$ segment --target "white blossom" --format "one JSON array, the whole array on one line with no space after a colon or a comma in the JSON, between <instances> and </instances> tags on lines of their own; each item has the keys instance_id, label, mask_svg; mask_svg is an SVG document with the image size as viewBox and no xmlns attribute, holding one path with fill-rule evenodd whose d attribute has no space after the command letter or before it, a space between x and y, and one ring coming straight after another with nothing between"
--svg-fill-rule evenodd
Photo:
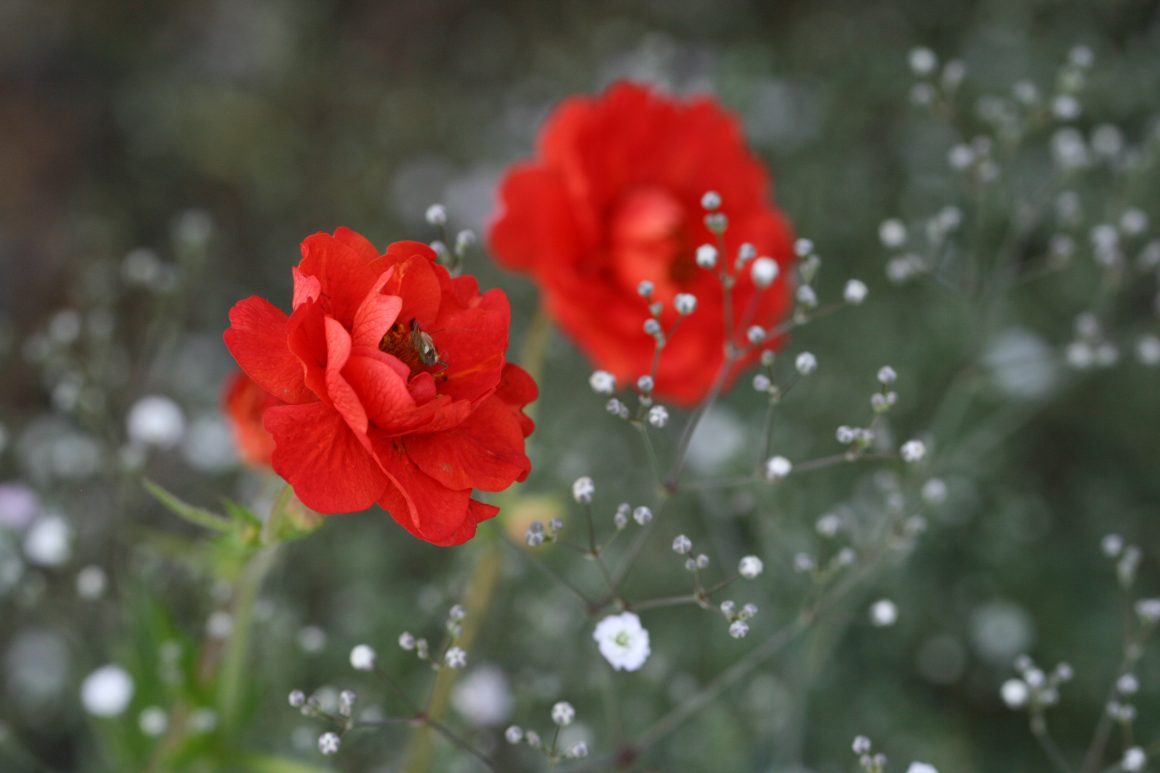
<instances>
[{"instance_id":1,"label":"white blossom","mask_svg":"<svg viewBox=\"0 0 1160 773\"><path fill-rule=\"evenodd\" d=\"M715 191L710 190L705 192L702 196L701 201L701 206L708 211L714 211L720 208L722 201L720 194Z\"/></svg>"},{"instance_id":2,"label":"white blossom","mask_svg":"<svg viewBox=\"0 0 1160 773\"><path fill-rule=\"evenodd\" d=\"M864 301L868 294L868 289L865 283L857 279L849 279L846 284L843 291L843 297L846 302L853 305L859 305Z\"/></svg>"},{"instance_id":3,"label":"white blossom","mask_svg":"<svg viewBox=\"0 0 1160 773\"><path fill-rule=\"evenodd\" d=\"M570 725L574 721L575 715L575 711L572 705L567 702L562 701L554 704L551 710L551 717L553 722L557 725L562 727Z\"/></svg>"},{"instance_id":4,"label":"white blossom","mask_svg":"<svg viewBox=\"0 0 1160 773\"><path fill-rule=\"evenodd\" d=\"M1125 750L1123 757L1120 764L1124 771L1131 773L1144 770L1147 763L1147 755L1143 748L1136 745Z\"/></svg>"},{"instance_id":5,"label":"white blossom","mask_svg":"<svg viewBox=\"0 0 1160 773\"><path fill-rule=\"evenodd\" d=\"M664 428L667 424L669 419L669 414L667 409L662 405L654 405L649 409L648 416L648 421L651 426L658 429Z\"/></svg>"},{"instance_id":6,"label":"white blossom","mask_svg":"<svg viewBox=\"0 0 1160 773\"><path fill-rule=\"evenodd\" d=\"M810 352L801 352L795 360L795 368L801 375L806 376L811 374L817 369L818 363L816 356Z\"/></svg>"},{"instance_id":7,"label":"white blossom","mask_svg":"<svg viewBox=\"0 0 1160 773\"><path fill-rule=\"evenodd\" d=\"M376 661L376 653L374 649L368 645L364 644L359 644L352 648L350 655L350 661L351 665L355 670L362 671L369 671L373 669Z\"/></svg>"},{"instance_id":8,"label":"white blossom","mask_svg":"<svg viewBox=\"0 0 1160 773\"><path fill-rule=\"evenodd\" d=\"M744 621L739 619L732 622L729 627L729 635L736 639L744 638L749 632L749 625Z\"/></svg>"},{"instance_id":9,"label":"white blossom","mask_svg":"<svg viewBox=\"0 0 1160 773\"><path fill-rule=\"evenodd\" d=\"M905 225L898 219L892 218L884 221L880 224L878 233L881 243L886 247L892 249L898 248L905 244L907 237L907 230Z\"/></svg>"},{"instance_id":10,"label":"white blossom","mask_svg":"<svg viewBox=\"0 0 1160 773\"><path fill-rule=\"evenodd\" d=\"M922 76L927 76L933 73L938 65L938 59L934 52L925 47L916 47L908 52L908 63L911 70L915 75Z\"/></svg>"},{"instance_id":11,"label":"white blossom","mask_svg":"<svg viewBox=\"0 0 1160 773\"><path fill-rule=\"evenodd\" d=\"M428 224L435 226L441 226L446 224L447 220L447 215L445 207L441 204L435 203L429 206L425 213L425 218Z\"/></svg>"},{"instance_id":12,"label":"white blossom","mask_svg":"<svg viewBox=\"0 0 1160 773\"><path fill-rule=\"evenodd\" d=\"M718 257L718 251L713 245L707 244L702 244L697 249L695 255L695 261L698 266L704 269L711 269L716 266Z\"/></svg>"},{"instance_id":13,"label":"white blossom","mask_svg":"<svg viewBox=\"0 0 1160 773\"><path fill-rule=\"evenodd\" d=\"M788 476L792 470L792 464L785 456L775 456L766 461L765 467L765 477L769 480L779 480Z\"/></svg>"},{"instance_id":14,"label":"white blossom","mask_svg":"<svg viewBox=\"0 0 1160 773\"><path fill-rule=\"evenodd\" d=\"M451 668L456 669L460 669L465 667L467 663L467 652L460 647L454 646L447 650L444 659L446 664Z\"/></svg>"},{"instance_id":15,"label":"white blossom","mask_svg":"<svg viewBox=\"0 0 1160 773\"><path fill-rule=\"evenodd\" d=\"M341 744L340 736L333 732L326 732L321 735L318 740L318 747L320 752L326 756L332 756L338 752Z\"/></svg>"},{"instance_id":16,"label":"white blossom","mask_svg":"<svg viewBox=\"0 0 1160 773\"><path fill-rule=\"evenodd\" d=\"M904 443L900 449L900 454L903 460L909 463L917 462L922 460L927 452L925 446L921 441L912 439Z\"/></svg>"},{"instance_id":17,"label":"white blossom","mask_svg":"<svg viewBox=\"0 0 1160 773\"><path fill-rule=\"evenodd\" d=\"M81 702L87 712L97 717L114 717L123 713L128 706L134 692L134 682L128 673L121 667L114 665L105 665L93 671L86 677L81 686Z\"/></svg>"},{"instance_id":18,"label":"white blossom","mask_svg":"<svg viewBox=\"0 0 1160 773\"><path fill-rule=\"evenodd\" d=\"M916 762L911 763L907 769L906 773L938 773L938 770L932 765L922 762Z\"/></svg>"},{"instance_id":19,"label":"white blossom","mask_svg":"<svg viewBox=\"0 0 1160 773\"><path fill-rule=\"evenodd\" d=\"M894 625L898 617L898 610L896 604L892 601L888 599L881 599L872 604L869 611L871 623L878 627L888 627Z\"/></svg>"},{"instance_id":20,"label":"white blossom","mask_svg":"<svg viewBox=\"0 0 1160 773\"><path fill-rule=\"evenodd\" d=\"M609 395L616 391L616 380L614 375L608 371L598 370L591 374L589 378L589 383L590 387L595 393Z\"/></svg>"},{"instance_id":21,"label":"white blossom","mask_svg":"<svg viewBox=\"0 0 1160 773\"><path fill-rule=\"evenodd\" d=\"M128 437L135 443L146 446L153 446L165 449L174 447L179 443L185 432L185 418L179 406L170 398L158 395L147 395L135 402L129 412L126 420Z\"/></svg>"},{"instance_id":22,"label":"white blossom","mask_svg":"<svg viewBox=\"0 0 1160 773\"><path fill-rule=\"evenodd\" d=\"M696 310L697 304L697 299L694 295L687 293L680 293L675 296L673 303L677 313L683 316L687 316L691 314Z\"/></svg>"},{"instance_id":23,"label":"white blossom","mask_svg":"<svg viewBox=\"0 0 1160 773\"><path fill-rule=\"evenodd\" d=\"M780 272L780 268L776 261L769 257L762 256L756 259L751 266L750 273L751 278L755 286L762 289L767 288L772 285L777 278Z\"/></svg>"},{"instance_id":24,"label":"white blossom","mask_svg":"<svg viewBox=\"0 0 1160 773\"><path fill-rule=\"evenodd\" d=\"M615 670L635 671L642 667L650 653L649 632L642 627L640 619L634 612L624 612L603 618L596 626L593 636L599 647L600 653Z\"/></svg>"},{"instance_id":25,"label":"white blossom","mask_svg":"<svg viewBox=\"0 0 1160 773\"><path fill-rule=\"evenodd\" d=\"M672 548L674 552L680 555L685 555L692 551L692 543L691 539L682 533L673 539Z\"/></svg>"},{"instance_id":26,"label":"white blossom","mask_svg":"<svg viewBox=\"0 0 1160 773\"><path fill-rule=\"evenodd\" d=\"M510 725L505 731L505 740L510 744L518 744L523 740L524 734L523 729L516 725Z\"/></svg>"},{"instance_id":27,"label":"white blossom","mask_svg":"<svg viewBox=\"0 0 1160 773\"><path fill-rule=\"evenodd\" d=\"M588 504L592 502L595 492L595 486L591 477L583 476L574 481L572 488L573 497L576 502L582 504Z\"/></svg>"},{"instance_id":28,"label":"white blossom","mask_svg":"<svg viewBox=\"0 0 1160 773\"><path fill-rule=\"evenodd\" d=\"M763 571L763 563L759 557L753 555L749 555L742 558L739 563L738 572L743 578L752 580L761 575Z\"/></svg>"},{"instance_id":29,"label":"white blossom","mask_svg":"<svg viewBox=\"0 0 1160 773\"><path fill-rule=\"evenodd\" d=\"M1030 696L1030 692L1026 683L1019 679L1008 679L1002 686L1000 690L1001 697L1005 705L1012 709L1018 709L1023 707L1027 702Z\"/></svg>"}]
</instances>

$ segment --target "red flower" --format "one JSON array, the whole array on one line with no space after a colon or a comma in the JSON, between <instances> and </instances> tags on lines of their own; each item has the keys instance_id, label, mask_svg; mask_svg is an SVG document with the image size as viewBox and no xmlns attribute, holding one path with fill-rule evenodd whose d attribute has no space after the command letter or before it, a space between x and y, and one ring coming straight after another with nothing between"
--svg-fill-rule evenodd
<instances>
[{"instance_id":1,"label":"red flower","mask_svg":"<svg viewBox=\"0 0 1160 773\"><path fill-rule=\"evenodd\" d=\"M494 516L499 509L470 498L474 489L497 491L525 478L531 468L523 446L534 425L520 410L537 396L536 384L522 369L505 361L510 312L506 296L497 288L481 294L473 277L451 278L425 244L394 242L382 256L363 236L343 228L334 234L315 234L302 243L302 260L294 271L293 310L289 316L258 296L243 299L232 308L225 342L244 371L279 404L265 409L263 424L276 441L271 465L288 481L303 504L320 513L360 511L377 502L416 537L440 545L460 544L473 536L478 522Z\"/></svg>"},{"instance_id":2,"label":"red flower","mask_svg":"<svg viewBox=\"0 0 1160 773\"><path fill-rule=\"evenodd\" d=\"M693 404L706 394L724 359L725 326L721 285L714 272L696 267L695 252L699 245L718 243L705 224L701 197L710 190L720 194L728 221L720 263L731 266L744 242L781 264L783 277L792 260L792 239L788 223L770 201L768 172L746 146L738 122L709 97L680 102L634 84L620 83L597 98L571 98L556 109L540 134L538 158L513 167L501 184L502 212L491 228L491 250L504 266L532 274L542 291L548 311L596 365L630 381L647 371L655 343L642 330L648 309L636 290L643 279L655 283L654 300L666 303L662 321L667 331L677 316L670 303L677 293L693 293L699 306L666 345L656 380L656 393L682 404ZM736 277L730 338L741 346L746 328L755 324L767 327L781 319L789 307L789 284L784 278L758 293L745 269ZM730 380L760 354L755 350L734 368Z\"/></svg>"},{"instance_id":3,"label":"red flower","mask_svg":"<svg viewBox=\"0 0 1160 773\"><path fill-rule=\"evenodd\" d=\"M223 407L232 429L240 457L247 463L254 466L269 466L275 445L273 439L263 426L262 418L266 408L282 404L267 393L243 372L238 371L228 380L223 397Z\"/></svg>"}]
</instances>

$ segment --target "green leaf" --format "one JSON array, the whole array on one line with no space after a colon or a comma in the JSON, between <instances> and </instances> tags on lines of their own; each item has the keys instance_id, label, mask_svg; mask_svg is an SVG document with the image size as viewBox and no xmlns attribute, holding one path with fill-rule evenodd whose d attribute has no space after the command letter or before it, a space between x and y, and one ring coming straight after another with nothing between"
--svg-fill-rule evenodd
<instances>
[{"instance_id":1,"label":"green leaf","mask_svg":"<svg viewBox=\"0 0 1160 773\"><path fill-rule=\"evenodd\" d=\"M329 773L332 769L318 766L300 761L273 755L255 754L248 754L239 760L245 770L255 773Z\"/></svg>"},{"instance_id":2,"label":"green leaf","mask_svg":"<svg viewBox=\"0 0 1160 773\"><path fill-rule=\"evenodd\" d=\"M186 503L159 485L147 479L143 479L143 485L149 493L170 511L189 522L212 531L225 532L234 531L231 522L226 518L214 512Z\"/></svg>"}]
</instances>

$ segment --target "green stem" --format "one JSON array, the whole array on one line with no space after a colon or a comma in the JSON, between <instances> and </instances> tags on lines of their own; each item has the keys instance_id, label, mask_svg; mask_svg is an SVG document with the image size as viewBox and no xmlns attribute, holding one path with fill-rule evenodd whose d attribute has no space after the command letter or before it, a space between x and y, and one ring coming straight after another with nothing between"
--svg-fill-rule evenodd
<instances>
[{"instance_id":1,"label":"green stem","mask_svg":"<svg viewBox=\"0 0 1160 773\"><path fill-rule=\"evenodd\" d=\"M223 655L218 688L218 705L224 728L229 732L236 728L241 708L245 680L247 676L247 664L250 640L252 632L254 608L263 582L273 565L277 552L277 546L271 546L257 551L241 573L231 604L232 631Z\"/></svg>"}]
</instances>

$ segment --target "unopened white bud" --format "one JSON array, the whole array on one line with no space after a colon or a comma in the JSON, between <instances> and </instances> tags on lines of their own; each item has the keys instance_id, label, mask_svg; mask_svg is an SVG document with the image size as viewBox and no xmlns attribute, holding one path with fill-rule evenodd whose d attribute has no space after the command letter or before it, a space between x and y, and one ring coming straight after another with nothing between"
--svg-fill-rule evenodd
<instances>
[{"instance_id":1,"label":"unopened white bud","mask_svg":"<svg viewBox=\"0 0 1160 773\"><path fill-rule=\"evenodd\" d=\"M697 306L697 299L694 295L687 293L680 293L675 296L673 304L679 315L687 316L693 313Z\"/></svg>"},{"instance_id":2,"label":"unopened white bud","mask_svg":"<svg viewBox=\"0 0 1160 773\"><path fill-rule=\"evenodd\" d=\"M768 257L759 257L753 263L750 270L750 276L755 286L762 289L767 288L772 285L777 278L780 272L780 268L776 261Z\"/></svg>"},{"instance_id":3,"label":"unopened white bud","mask_svg":"<svg viewBox=\"0 0 1160 773\"><path fill-rule=\"evenodd\" d=\"M598 394L612 394L616 388L616 380L614 375L608 371L598 370L591 374L589 378L589 384L592 390Z\"/></svg>"},{"instance_id":4,"label":"unopened white bud","mask_svg":"<svg viewBox=\"0 0 1160 773\"><path fill-rule=\"evenodd\" d=\"M922 460L926 453L925 445L920 440L909 440L900 447L900 454L903 460L909 463L917 462Z\"/></svg>"},{"instance_id":5,"label":"unopened white bud","mask_svg":"<svg viewBox=\"0 0 1160 773\"><path fill-rule=\"evenodd\" d=\"M762 574L763 570L763 562L756 556L750 555L742 558L739 563L738 571L742 578L751 580L756 578Z\"/></svg>"},{"instance_id":6,"label":"unopened white bud","mask_svg":"<svg viewBox=\"0 0 1160 773\"><path fill-rule=\"evenodd\" d=\"M711 190L704 193L701 199L701 206L707 211L714 211L720 208L722 201L720 194Z\"/></svg>"},{"instance_id":7,"label":"unopened white bud","mask_svg":"<svg viewBox=\"0 0 1160 773\"><path fill-rule=\"evenodd\" d=\"M707 269L711 269L716 266L718 257L718 251L713 245L707 244L702 244L697 249L695 255L695 262L700 268Z\"/></svg>"},{"instance_id":8,"label":"unopened white bud","mask_svg":"<svg viewBox=\"0 0 1160 773\"><path fill-rule=\"evenodd\" d=\"M810 352L801 352L795 360L795 368L802 376L807 376L813 373L817 368L818 364L816 356Z\"/></svg>"},{"instance_id":9,"label":"unopened white bud","mask_svg":"<svg viewBox=\"0 0 1160 773\"><path fill-rule=\"evenodd\" d=\"M646 506L638 506L633 511L633 518L637 524L643 526L649 524L653 518L653 514L650 508Z\"/></svg>"},{"instance_id":10,"label":"unopened white bud","mask_svg":"<svg viewBox=\"0 0 1160 773\"><path fill-rule=\"evenodd\" d=\"M429 206L426 211L425 216L427 223L434 226L441 226L446 224L447 220L447 215L445 207L441 204L436 203Z\"/></svg>"},{"instance_id":11,"label":"unopened white bud","mask_svg":"<svg viewBox=\"0 0 1160 773\"><path fill-rule=\"evenodd\" d=\"M680 555L685 555L692 551L692 541L685 535L681 534L674 538L672 545L672 548L674 552Z\"/></svg>"},{"instance_id":12,"label":"unopened white bud","mask_svg":"<svg viewBox=\"0 0 1160 773\"><path fill-rule=\"evenodd\" d=\"M595 486L591 477L583 476L573 482L572 491L573 497L576 502L582 504L588 504L592 502L595 492Z\"/></svg>"},{"instance_id":13,"label":"unopened white bud","mask_svg":"<svg viewBox=\"0 0 1160 773\"><path fill-rule=\"evenodd\" d=\"M792 463L785 456L775 456L766 461L765 467L765 476L767 480L779 480L788 476L792 470Z\"/></svg>"},{"instance_id":14,"label":"unopened white bud","mask_svg":"<svg viewBox=\"0 0 1160 773\"><path fill-rule=\"evenodd\" d=\"M880 368L877 373L877 380L884 385L889 385L894 383L897 379L897 373L893 368L887 365Z\"/></svg>"},{"instance_id":15,"label":"unopened white bud","mask_svg":"<svg viewBox=\"0 0 1160 773\"><path fill-rule=\"evenodd\" d=\"M853 305L859 305L864 301L868 294L868 289L864 282L857 279L849 279L846 284L843 291L843 297L846 302Z\"/></svg>"},{"instance_id":16,"label":"unopened white bud","mask_svg":"<svg viewBox=\"0 0 1160 773\"><path fill-rule=\"evenodd\" d=\"M376 661L376 654L373 648L365 644L360 644L351 649L350 660L351 665L355 670L364 671L369 671L373 669Z\"/></svg>"},{"instance_id":17,"label":"unopened white bud","mask_svg":"<svg viewBox=\"0 0 1160 773\"><path fill-rule=\"evenodd\" d=\"M731 623L728 630L731 637L737 639L744 638L749 632L749 626L745 621L738 619Z\"/></svg>"}]
</instances>

